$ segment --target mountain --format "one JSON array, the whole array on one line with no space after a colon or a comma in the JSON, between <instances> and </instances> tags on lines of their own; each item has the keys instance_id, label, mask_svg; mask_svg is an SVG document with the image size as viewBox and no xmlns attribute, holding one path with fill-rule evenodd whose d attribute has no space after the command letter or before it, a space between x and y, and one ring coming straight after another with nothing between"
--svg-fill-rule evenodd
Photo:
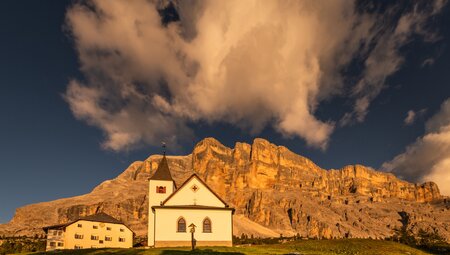
<instances>
[{"instance_id":1,"label":"mountain","mask_svg":"<svg viewBox=\"0 0 450 255\"><path fill-rule=\"evenodd\" d=\"M405 211L410 214L415 229L435 227L450 241L450 205L447 198L440 195L437 185L431 182L415 184L401 180L389 173L379 172L361 165L352 165L337 169L324 170L308 159L292 152L285 147L275 145L263 139L255 139L253 144L237 143L234 148L228 148L213 138L206 138L198 143L191 154L184 156L167 156L172 175L178 186L195 171L210 187L231 205L236 208L234 219L234 234L239 235L245 233L256 236L300 235L305 237L336 238L348 237L381 238L392 235L392 228L400 226L398 212ZM84 195L29 205L19 208L10 222L0 225L0 235L31 235L43 233L40 227L66 222L79 217L103 211L125 222L139 235L146 235L148 206L148 179L156 170L162 155L153 155L145 160L132 163L124 172L114 179L103 182L90 193Z\"/></svg>"}]
</instances>

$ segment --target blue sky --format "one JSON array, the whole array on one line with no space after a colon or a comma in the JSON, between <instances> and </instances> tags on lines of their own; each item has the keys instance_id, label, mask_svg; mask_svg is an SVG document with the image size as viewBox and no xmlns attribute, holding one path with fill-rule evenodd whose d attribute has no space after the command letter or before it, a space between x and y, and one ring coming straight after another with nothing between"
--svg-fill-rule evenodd
<instances>
[{"instance_id":1,"label":"blue sky","mask_svg":"<svg viewBox=\"0 0 450 255\"><path fill-rule=\"evenodd\" d=\"M117 89L115 77L108 77L112 72L104 70L112 67L90 55L83 60L82 52L93 52L86 40L103 40L99 39L83 39L89 30L77 25L86 13L73 11L70 21L66 20L68 10L75 10L72 1L7 1L2 3L0 27L2 32L0 43L0 111L2 118L0 129L0 223L10 220L16 208L24 205L87 193L104 180L113 178L122 172L132 161L144 159L150 155L162 151L158 142L169 140L169 153L186 155L200 139L212 136L231 148L236 141L250 142L256 137L261 137L310 158L323 168L339 168L349 164L359 163L379 169L386 162L403 153L408 145L416 146L416 140L433 131L426 128L426 121L444 111L442 103L450 97L450 53L447 46L450 41L450 8L447 4L435 14L425 14L424 29L430 33L426 35L412 32L395 51L403 60L396 70L388 73L381 83L371 88L380 92L351 95L352 89L365 74L362 65L371 51L357 55L340 70L343 86L339 87L340 94L330 92L323 96L307 96L318 104L307 113L295 112L302 123L288 118L279 105L296 104L292 101L286 102L283 96L274 105L256 90L247 95L248 104L232 101L240 95L238 93L226 100L222 97L217 99L229 105L227 109L219 111L220 106L212 104L213 110L202 106L211 103L200 100L183 102L184 112L171 99L184 97L175 81L171 84L171 78L179 75L159 67L160 63L172 58L157 59L142 68L149 77L141 78L139 63L123 58L120 63L129 63L134 69L122 68L127 72L135 75L132 80L142 87L142 94L162 95L163 103L150 106L151 111L143 110L143 114L131 119L132 130L117 121L104 123L118 112L107 107L118 108L125 102L118 102L115 93L106 94L107 116L101 119L91 112L75 112L80 98L68 95L71 84L76 89L88 88L100 91L105 88ZM193 38L212 38L207 31L214 22L203 23L208 17L194 21L189 20L190 9L180 5L181 20L159 25L157 33L166 32L171 26L181 23L186 34L182 39L189 41ZM171 112L157 115L169 123L159 132L152 132L154 127L132 122L144 116L154 117L150 112L167 106ZM263 72L245 66L233 72L251 81L265 78ZM362 120L357 119L356 99L370 95L370 103ZM138 139L111 140L111 125L114 131L136 135ZM231 49L229 55L253 58L252 51ZM320 128L332 127L332 131L316 136L307 131L315 127ZM405 15L410 12L407 1L399 5L401 10L391 15ZM150 36L145 38L151 47L152 40L162 40L164 48L170 48L172 42ZM132 51L125 40L117 50L123 56ZM409 110L414 112L414 120L409 124L404 123ZM382 23L389 23L389 15L373 18ZM320 80L320 90L327 91L327 78ZM247 111L232 107L236 105L247 109L253 105L262 106ZM352 115L350 123L344 123L343 116L347 113ZM92 55L99 54L98 49L105 45L103 41L95 41L99 46ZM422 177L410 176L405 172L399 172L412 181ZM196 23L198 31L192 33L189 22ZM119 16L112 27L118 27L122 20ZM334 58L330 57L322 62L334 64ZM269 66L250 63L262 70ZM210 59L197 59L200 66ZM303 130L303 118L308 123L307 130ZM261 51L273 47L261 44ZM197 70L193 76L207 75ZM196 88L198 80L188 80ZM279 36L272 31L269 35L274 38ZM313 117L312 121L307 121L308 113ZM235 63L226 70L233 71ZM269 89L261 84L261 91ZM372 12L381 12L384 6ZM255 72L264 78L252 76ZM213 10L218 6L205 6ZM148 106L140 103L136 108ZM238 43L246 38L236 38ZM292 70L287 66L287 76ZM127 115L136 114L131 109ZM144 51L147 55L156 53ZM243 69L252 74L242 73ZM251 22L252 14L247 17Z\"/></svg>"}]
</instances>

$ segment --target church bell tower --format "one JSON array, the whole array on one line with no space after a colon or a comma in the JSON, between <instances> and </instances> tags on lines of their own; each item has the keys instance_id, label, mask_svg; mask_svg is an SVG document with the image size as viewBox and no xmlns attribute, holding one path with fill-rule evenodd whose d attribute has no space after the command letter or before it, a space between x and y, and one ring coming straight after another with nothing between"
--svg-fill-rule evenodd
<instances>
[{"instance_id":1,"label":"church bell tower","mask_svg":"<svg viewBox=\"0 0 450 255\"><path fill-rule=\"evenodd\" d=\"M148 246L154 246L155 228L154 222L155 218L154 211L152 210L152 206L158 206L169 196L175 191L176 187L175 183L171 175L166 157L165 152L158 166L158 168L151 178L149 180L149 192L148 196L149 200L148 229Z\"/></svg>"}]
</instances>

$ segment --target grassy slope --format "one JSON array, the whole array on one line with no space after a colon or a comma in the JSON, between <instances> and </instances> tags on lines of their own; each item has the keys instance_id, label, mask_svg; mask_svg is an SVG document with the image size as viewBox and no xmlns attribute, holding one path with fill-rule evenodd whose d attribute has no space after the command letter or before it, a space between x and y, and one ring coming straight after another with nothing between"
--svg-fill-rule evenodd
<instances>
[{"instance_id":1,"label":"grassy slope","mask_svg":"<svg viewBox=\"0 0 450 255\"><path fill-rule=\"evenodd\" d=\"M83 250L70 250L62 252L34 253L30 253L35 255L40 254L59 254L63 255L68 254L82 255L87 254L98 254L151 255L167 255L172 254L176 255L197 254L229 255L252 254L285 254L289 253L296 254L346 254L373 255L386 254L384 255L397 254L423 255L428 253L397 243L393 242L362 239L349 239L345 240L310 240L300 241L282 244L270 245L240 246L242 247L224 247L202 248L194 252L190 252L188 248L168 248L146 249L99 249L95 250L91 249Z\"/></svg>"}]
</instances>

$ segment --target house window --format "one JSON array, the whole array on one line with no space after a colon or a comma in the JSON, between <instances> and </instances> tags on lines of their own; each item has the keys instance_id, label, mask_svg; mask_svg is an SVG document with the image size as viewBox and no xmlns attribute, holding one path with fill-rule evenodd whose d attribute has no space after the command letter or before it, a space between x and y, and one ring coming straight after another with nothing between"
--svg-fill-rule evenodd
<instances>
[{"instance_id":1,"label":"house window","mask_svg":"<svg viewBox=\"0 0 450 255\"><path fill-rule=\"evenodd\" d=\"M124 229L122 228L120 228L120 232L124 232Z\"/></svg>"},{"instance_id":2,"label":"house window","mask_svg":"<svg viewBox=\"0 0 450 255\"><path fill-rule=\"evenodd\" d=\"M56 243L54 242L50 242L50 246L53 247L57 246L56 245Z\"/></svg>"},{"instance_id":3,"label":"house window","mask_svg":"<svg viewBox=\"0 0 450 255\"><path fill-rule=\"evenodd\" d=\"M99 240L99 243L102 244L103 244L103 240Z\"/></svg>"},{"instance_id":4,"label":"house window","mask_svg":"<svg viewBox=\"0 0 450 255\"><path fill-rule=\"evenodd\" d=\"M186 232L186 223L185 219L181 217L181 219L180 217L177 223L177 232Z\"/></svg>"},{"instance_id":5,"label":"house window","mask_svg":"<svg viewBox=\"0 0 450 255\"><path fill-rule=\"evenodd\" d=\"M58 247L63 247L63 243L62 242L58 242Z\"/></svg>"},{"instance_id":6,"label":"house window","mask_svg":"<svg viewBox=\"0 0 450 255\"><path fill-rule=\"evenodd\" d=\"M93 229L98 229L98 226L97 225L93 225Z\"/></svg>"},{"instance_id":7,"label":"house window","mask_svg":"<svg viewBox=\"0 0 450 255\"><path fill-rule=\"evenodd\" d=\"M108 231L111 231L111 227L106 227L107 232Z\"/></svg>"},{"instance_id":8,"label":"house window","mask_svg":"<svg viewBox=\"0 0 450 255\"><path fill-rule=\"evenodd\" d=\"M91 240L99 240L99 236L97 235L91 235Z\"/></svg>"},{"instance_id":9,"label":"house window","mask_svg":"<svg viewBox=\"0 0 450 255\"><path fill-rule=\"evenodd\" d=\"M105 236L105 241L112 241L112 237L108 236Z\"/></svg>"},{"instance_id":10,"label":"house window","mask_svg":"<svg viewBox=\"0 0 450 255\"><path fill-rule=\"evenodd\" d=\"M57 235L60 236L62 235L62 231L57 231Z\"/></svg>"},{"instance_id":11,"label":"house window","mask_svg":"<svg viewBox=\"0 0 450 255\"><path fill-rule=\"evenodd\" d=\"M82 246L78 245L76 245L75 244L74 249L82 249Z\"/></svg>"},{"instance_id":12,"label":"house window","mask_svg":"<svg viewBox=\"0 0 450 255\"><path fill-rule=\"evenodd\" d=\"M164 186L156 186L156 193L166 193L166 187Z\"/></svg>"},{"instance_id":13,"label":"house window","mask_svg":"<svg viewBox=\"0 0 450 255\"><path fill-rule=\"evenodd\" d=\"M203 222L203 232L206 233L211 233L211 220L209 218L205 218Z\"/></svg>"},{"instance_id":14,"label":"house window","mask_svg":"<svg viewBox=\"0 0 450 255\"><path fill-rule=\"evenodd\" d=\"M75 236L75 239L83 239L83 235L81 234L75 234L74 238Z\"/></svg>"},{"instance_id":15,"label":"house window","mask_svg":"<svg viewBox=\"0 0 450 255\"><path fill-rule=\"evenodd\" d=\"M119 237L119 242L125 242L125 238L121 237Z\"/></svg>"},{"instance_id":16,"label":"house window","mask_svg":"<svg viewBox=\"0 0 450 255\"><path fill-rule=\"evenodd\" d=\"M78 229L79 228L82 228L82 224L77 224Z\"/></svg>"}]
</instances>

